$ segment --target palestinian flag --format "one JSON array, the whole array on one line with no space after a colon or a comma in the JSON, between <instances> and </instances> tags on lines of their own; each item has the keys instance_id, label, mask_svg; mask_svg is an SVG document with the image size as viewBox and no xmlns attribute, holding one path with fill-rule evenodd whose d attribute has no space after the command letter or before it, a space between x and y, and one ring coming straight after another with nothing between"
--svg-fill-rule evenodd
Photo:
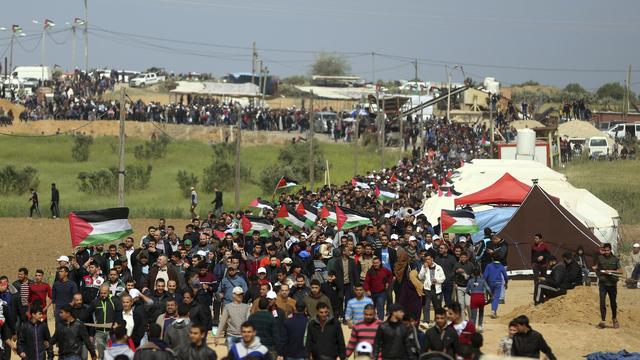
<instances>
[{"instance_id":1,"label":"palestinian flag","mask_svg":"<svg viewBox=\"0 0 640 360\"><path fill-rule=\"evenodd\" d=\"M264 210L269 210L273 211L274 210L273 206L270 202L263 200L260 198L256 198L256 199L251 202L250 202L248 207L252 209L254 213L261 215Z\"/></svg>"},{"instance_id":2,"label":"palestinian flag","mask_svg":"<svg viewBox=\"0 0 640 360\"><path fill-rule=\"evenodd\" d=\"M283 204L280 208L276 216L276 220L282 224L286 226L291 225L294 229L299 231L303 228L305 224L305 220L303 216L298 215L294 209L288 207Z\"/></svg>"},{"instance_id":3,"label":"palestinian flag","mask_svg":"<svg viewBox=\"0 0 640 360\"><path fill-rule=\"evenodd\" d=\"M320 218L323 219L327 219L328 222L332 223L336 223L336 213L334 209L331 209L326 206L323 206L320 212Z\"/></svg>"},{"instance_id":4,"label":"palestinian flag","mask_svg":"<svg viewBox=\"0 0 640 360\"><path fill-rule=\"evenodd\" d=\"M335 214L336 214L336 223L339 230L344 230L364 225L371 224L371 219L365 214L352 209L337 206Z\"/></svg>"},{"instance_id":5,"label":"palestinian flag","mask_svg":"<svg viewBox=\"0 0 640 360\"><path fill-rule=\"evenodd\" d=\"M256 230L260 232L260 237L268 237L273 229L273 225L271 223L267 218L263 217L256 216L250 215L243 215L241 219L241 226L242 230L245 235L250 235Z\"/></svg>"},{"instance_id":6,"label":"palestinian flag","mask_svg":"<svg viewBox=\"0 0 640 360\"><path fill-rule=\"evenodd\" d=\"M52 21L48 19L46 19L44 23L44 28L46 29L52 27L56 26L54 25L56 24Z\"/></svg>"},{"instance_id":7,"label":"palestinian flag","mask_svg":"<svg viewBox=\"0 0 640 360\"><path fill-rule=\"evenodd\" d=\"M318 218L317 210L307 201L301 201L295 208L296 213L304 218L304 222L310 227L314 225Z\"/></svg>"},{"instance_id":8,"label":"palestinian flag","mask_svg":"<svg viewBox=\"0 0 640 360\"><path fill-rule=\"evenodd\" d=\"M396 199L398 199L399 195L385 188L383 188L376 186L376 187L375 191L377 200L383 202L392 201Z\"/></svg>"},{"instance_id":9,"label":"palestinian flag","mask_svg":"<svg viewBox=\"0 0 640 360\"><path fill-rule=\"evenodd\" d=\"M133 233L132 228L128 220L129 208L125 207L91 211L78 211L69 213L69 221L72 244L73 247L95 245L106 243L121 239Z\"/></svg>"},{"instance_id":10,"label":"palestinian flag","mask_svg":"<svg viewBox=\"0 0 640 360\"><path fill-rule=\"evenodd\" d=\"M436 190L440 189L439 188L439 185L436 179L437 178L432 178L432 187Z\"/></svg>"},{"instance_id":11,"label":"palestinian flag","mask_svg":"<svg viewBox=\"0 0 640 360\"><path fill-rule=\"evenodd\" d=\"M479 228L476 222L475 215L470 211L458 211L442 210L441 215L441 228L443 233L475 233L479 231Z\"/></svg>"},{"instance_id":12,"label":"palestinian flag","mask_svg":"<svg viewBox=\"0 0 640 360\"><path fill-rule=\"evenodd\" d=\"M12 25L12 32L14 33L18 33L22 32L22 30L21 26L17 25Z\"/></svg>"},{"instance_id":13,"label":"palestinian flag","mask_svg":"<svg viewBox=\"0 0 640 360\"><path fill-rule=\"evenodd\" d=\"M354 188L358 187L361 189L370 189L370 186L366 183L358 181L358 179L354 178L353 177L351 183Z\"/></svg>"},{"instance_id":14,"label":"palestinian flag","mask_svg":"<svg viewBox=\"0 0 640 360\"><path fill-rule=\"evenodd\" d=\"M275 190L276 193L281 192L287 191L287 189L288 189L299 186L298 182L289 178L285 176L283 176L278 182L276 185Z\"/></svg>"}]
</instances>

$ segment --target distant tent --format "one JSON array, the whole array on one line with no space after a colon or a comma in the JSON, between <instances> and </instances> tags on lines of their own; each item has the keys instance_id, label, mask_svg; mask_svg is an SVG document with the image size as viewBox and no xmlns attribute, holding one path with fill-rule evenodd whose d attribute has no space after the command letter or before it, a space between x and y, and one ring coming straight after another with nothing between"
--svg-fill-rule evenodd
<instances>
[{"instance_id":1,"label":"distant tent","mask_svg":"<svg viewBox=\"0 0 640 360\"><path fill-rule=\"evenodd\" d=\"M474 193L463 196L454 200L455 207L470 204L503 204L516 205L521 204L529 192L531 188L530 186L518 180L507 172L503 176L490 186Z\"/></svg>"},{"instance_id":2,"label":"distant tent","mask_svg":"<svg viewBox=\"0 0 640 360\"><path fill-rule=\"evenodd\" d=\"M534 185L522 204L498 235L506 240L509 246L507 262L509 270L523 270L531 268L531 247L533 243L533 237L535 233L542 233L545 242L549 245L551 254L559 259L564 251L575 251L578 246L582 246L587 254L594 254L601 243L590 229L589 229L558 202L538 186Z\"/></svg>"}]
</instances>

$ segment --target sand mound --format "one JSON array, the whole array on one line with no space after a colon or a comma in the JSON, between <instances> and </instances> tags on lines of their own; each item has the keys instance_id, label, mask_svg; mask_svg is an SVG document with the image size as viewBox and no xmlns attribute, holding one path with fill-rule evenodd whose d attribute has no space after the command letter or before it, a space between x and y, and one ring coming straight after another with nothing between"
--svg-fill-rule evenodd
<instances>
[{"instance_id":1,"label":"sand mound","mask_svg":"<svg viewBox=\"0 0 640 360\"><path fill-rule=\"evenodd\" d=\"M582 286L569 291L565 296L555 298L537 306L532 304L519 306L515 308L509 313L503 316L502 315L503 323L507 323L512 319L520 315L526 315L533 322L547 324L565 324L569 323L596 326L600 322L599 311L599 305L598 290L597 286L586 287ZM627 308L622 308L618 307L618 319L621 323L628 324L637 324L640 319L640 313ZM610 319L610 310L608 307L608 313L607 318Z\"/></svg>"},{"instance_id":2,"label":"sand mound","mask_svg":"<svg viewBox=\"0 0 640 360\"><path fill-rule=\"evenodd\" d=\"M570 138L587 138L597 136L606 137L609 145L613 145L613 140L607 135L598 129L590 123L586 121L575 120L560 124L558 127L558 131L561 137L566 136Z\"/></svg>"},{"instance_id":3,"label":"sand mound","mask_svg":"<svg viewBox=\"0 0 640 360\"><path fill-rule=\"evenodd\" d=\"M539 127L544 127L544 125L538 121L534 120L516 120L509 124L517 130L525 128L529 128L531 129Z\"/></svg>"}]
</instances>

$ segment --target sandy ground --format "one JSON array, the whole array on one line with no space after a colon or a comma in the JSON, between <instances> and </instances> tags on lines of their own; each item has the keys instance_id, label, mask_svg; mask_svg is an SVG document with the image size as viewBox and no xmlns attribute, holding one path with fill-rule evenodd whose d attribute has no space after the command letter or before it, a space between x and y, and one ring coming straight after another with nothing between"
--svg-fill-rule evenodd
<instances>
[{"instance_id":1,"label":"sandy ground","mask_svg":"<svg viewBox=\"0 0 640 360\"><path fill-rule=\"evenodd\" d=\"M640 350L640 308L640 290L634 290L618 287L618 297L620 329L597 329L595 325L599 322L598 295L596 286L574 290L565 297L552 300L538 307L533 307L532 302L533 287L531 281L512 281L507 292L506 303L498 308L498 319L485 318L485 340L484 353L495 354L498 340L507 334L507 325L510 319L521 314L529 315L534 329L542 333L559 359L579 359L589 353L597 351ZM48 219L0 218L0 233L4 234L5 241L0 242L0 252L3 256L3 260L0 264L0 274L7 274L13 281L18 267L25 266L30 269L43 268L47 273L55 269L57 256L71 252L67 219L52 220ZM131 219L135 233L134 238L139 239L150 225L158 224L156 219ZM166 224L173 224L180 234L188 221L169 219ZM638 234L638 226L627 226L625 234ZM223 345L215 348L220 356L226 355L226 349ZM350 333L345 327L345 336Z\"/></svg>"}]
</instances>

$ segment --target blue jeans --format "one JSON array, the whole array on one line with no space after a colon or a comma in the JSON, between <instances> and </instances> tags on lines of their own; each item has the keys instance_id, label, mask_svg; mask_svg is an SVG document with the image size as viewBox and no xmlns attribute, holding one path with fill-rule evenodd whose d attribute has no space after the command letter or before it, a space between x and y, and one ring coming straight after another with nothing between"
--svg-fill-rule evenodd
<instances>
[{"instance_id":1,"label":"blue jeans","mask_svg":"<svg viewBox=\"0 0 640 360\"><path fill-rule=\"evenodd\" d=\"M81 357L78 355L67 355L59 357L60 360L81 360Z\"/></svg>"},{"instance_id":2,"label":"blue jeans","mask_svg":"<svg viewBox=\"0 0 640 360\"><path fill-rule=\"evenodd\" d=\"M385 302L387 298L387 293L388 292L385 291L377 293L372 293L372 299L374 303L376 310L378 319L380 320L384 320L385 310Z\"/></svg>"},{"instance_id":3,"label":"blue jeans","mask_svg":"<svg viewBox=\"0 0 640 360\"><path fill-rule=\"evenodd\" d=\"M500 298L503 285L502 281L499 282L491 283L490 282L489 286L492 296L492 302L491 307L493 312L496 312L499 305Z\"/></svg>"}]
</instances>

